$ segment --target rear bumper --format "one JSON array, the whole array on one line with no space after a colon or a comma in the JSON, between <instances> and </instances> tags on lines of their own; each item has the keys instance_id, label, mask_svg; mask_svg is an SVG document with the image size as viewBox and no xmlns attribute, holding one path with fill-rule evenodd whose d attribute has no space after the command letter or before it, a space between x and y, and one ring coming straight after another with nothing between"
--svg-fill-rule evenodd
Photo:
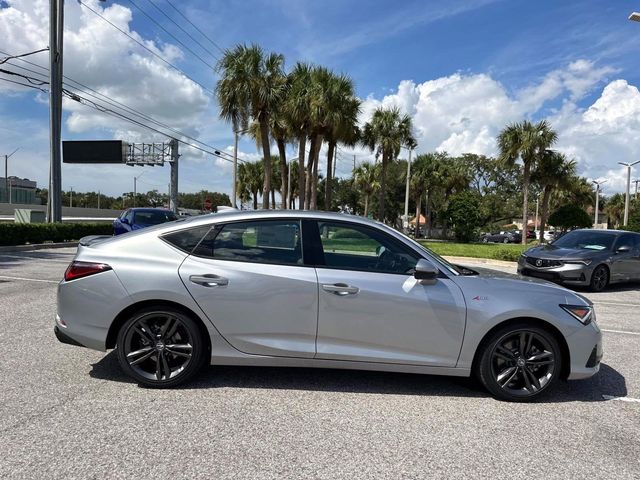
<instances>
[{"instance_id":1,"label":"rear bumper","mask_svg":"<svg viewBox=\"0 0 640 480\"><path fill-rule=\"evenodd\" d=\"M84 347L84 345L83 345L63 332L61 328L57 325L55 326L54 327L54 333L57 339L62 343L75 346Z\"/></svg>"}]
</instances>

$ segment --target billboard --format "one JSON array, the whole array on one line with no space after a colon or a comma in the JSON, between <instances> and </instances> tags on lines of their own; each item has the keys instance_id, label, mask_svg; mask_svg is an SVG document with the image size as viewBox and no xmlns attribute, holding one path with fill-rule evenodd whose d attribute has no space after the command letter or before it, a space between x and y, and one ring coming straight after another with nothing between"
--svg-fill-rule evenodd
<instances>
[{"instance_id":1,"label":"billboard","mask_svg":"<svg viewBox=\"0 0 640 480\"><path fill-rule=\"evenodd\" d=\"M122 164L127 160L129 153L129 143L119 140L90 140L88 141L63 141L62 149L63 151L63 163L84 164Z\"/></svg>"}]
</instances>

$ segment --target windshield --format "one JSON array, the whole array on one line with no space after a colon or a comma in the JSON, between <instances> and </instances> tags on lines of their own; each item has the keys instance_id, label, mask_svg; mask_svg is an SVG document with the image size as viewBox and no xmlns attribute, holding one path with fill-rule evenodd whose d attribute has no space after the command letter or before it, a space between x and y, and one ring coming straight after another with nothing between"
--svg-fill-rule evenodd
<instances>
[{"instance_id":1,"label":"windshield","mask_svg":"<svg viewBox=\"0 0 640 480\"><path fill-rule=\"evenodd\" d=\"M156 225L167 222L176 220L177 216L173 212L160 210L150 210L148 211L141 211L135 212L134 217L134 223L137 224L152 225Z\"/></svg>"},{"instance_id":2,"label":"windshield","mask_svg":"<svg viewBox=\"0 0 640 480\"><path fill-rule=\"evenodd\" d=\"M615 233L600 232L592 231L577 230L568 233L552 243L554 247L573 249L582 249L599 251L600 250L611 250L616 237Z\"/></svg>"}]
</instances>

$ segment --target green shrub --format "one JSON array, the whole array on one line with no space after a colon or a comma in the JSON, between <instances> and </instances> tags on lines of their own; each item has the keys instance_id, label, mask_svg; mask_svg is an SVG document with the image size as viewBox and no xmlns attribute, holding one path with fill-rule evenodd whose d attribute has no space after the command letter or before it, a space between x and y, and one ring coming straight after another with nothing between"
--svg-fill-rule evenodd
<instances>
[{"instance_id":1,"label":"green shrub","mask_svg":"<svg viewBox=\"0 0 640 480\"><path fill-rule=\"evenodd\" d=\"M548 220L548 224L556 227L560 227L564 230L576 228L588 228L592 227L592 218L581 208L572 204L569 204L562 206L552 213Z\"/></svg>"},{"instance_id":2,"label":"green shrub","mask_svg":"<svg viewBox=\"0 0 640 480\"><path fill-rule=\"evenodd\" d=\"M521 254L521 251L516 249L500 247L495 249L495 250L491 252L491 258L498 260L517 262Z\"/></svg>"},{"instance_id":3,"label":"green shrub","mask_svg":"<svg viewBox=\"0 0 640 480\"><path fill-rule=\"evenodd\" d=\"M449 220L453 227L454 235L457 241L467 243L477 238L478 234L477 230L481 224L480 202L479 195L473 191L463 191L452 196L447 212Z\"/></svg>"},{"instance_id":4,"label":"green shrub","mask_svg":"<svg viewBox=\"0 0 640 480\"><path fill-rule=\"evenodd\" d=\"M43 224L34 224L8 223L0 223L0 245L4 246L13 245L33 244L49 242L61 242L78 240L84 236L93 235L111 235L113 231L111 223L65 223Z\"/></svg>"}]
</instances>

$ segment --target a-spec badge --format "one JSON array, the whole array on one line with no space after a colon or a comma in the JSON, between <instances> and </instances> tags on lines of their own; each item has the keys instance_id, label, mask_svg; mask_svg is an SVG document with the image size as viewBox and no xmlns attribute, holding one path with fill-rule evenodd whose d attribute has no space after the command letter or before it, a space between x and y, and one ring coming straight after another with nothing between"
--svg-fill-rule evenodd
<instances>
[{"instance_id":1,"label":"a-spec badge","mask_svg":"<svg viewBox=\"0 0 640 480\"><path fill-rule=\"evenodd\" d=\"M488 297L486 296L481 296L479 295L474 297L473 296L472 300L479 301L484 301L488 300Z\"/></svg>"}]
</instances>

